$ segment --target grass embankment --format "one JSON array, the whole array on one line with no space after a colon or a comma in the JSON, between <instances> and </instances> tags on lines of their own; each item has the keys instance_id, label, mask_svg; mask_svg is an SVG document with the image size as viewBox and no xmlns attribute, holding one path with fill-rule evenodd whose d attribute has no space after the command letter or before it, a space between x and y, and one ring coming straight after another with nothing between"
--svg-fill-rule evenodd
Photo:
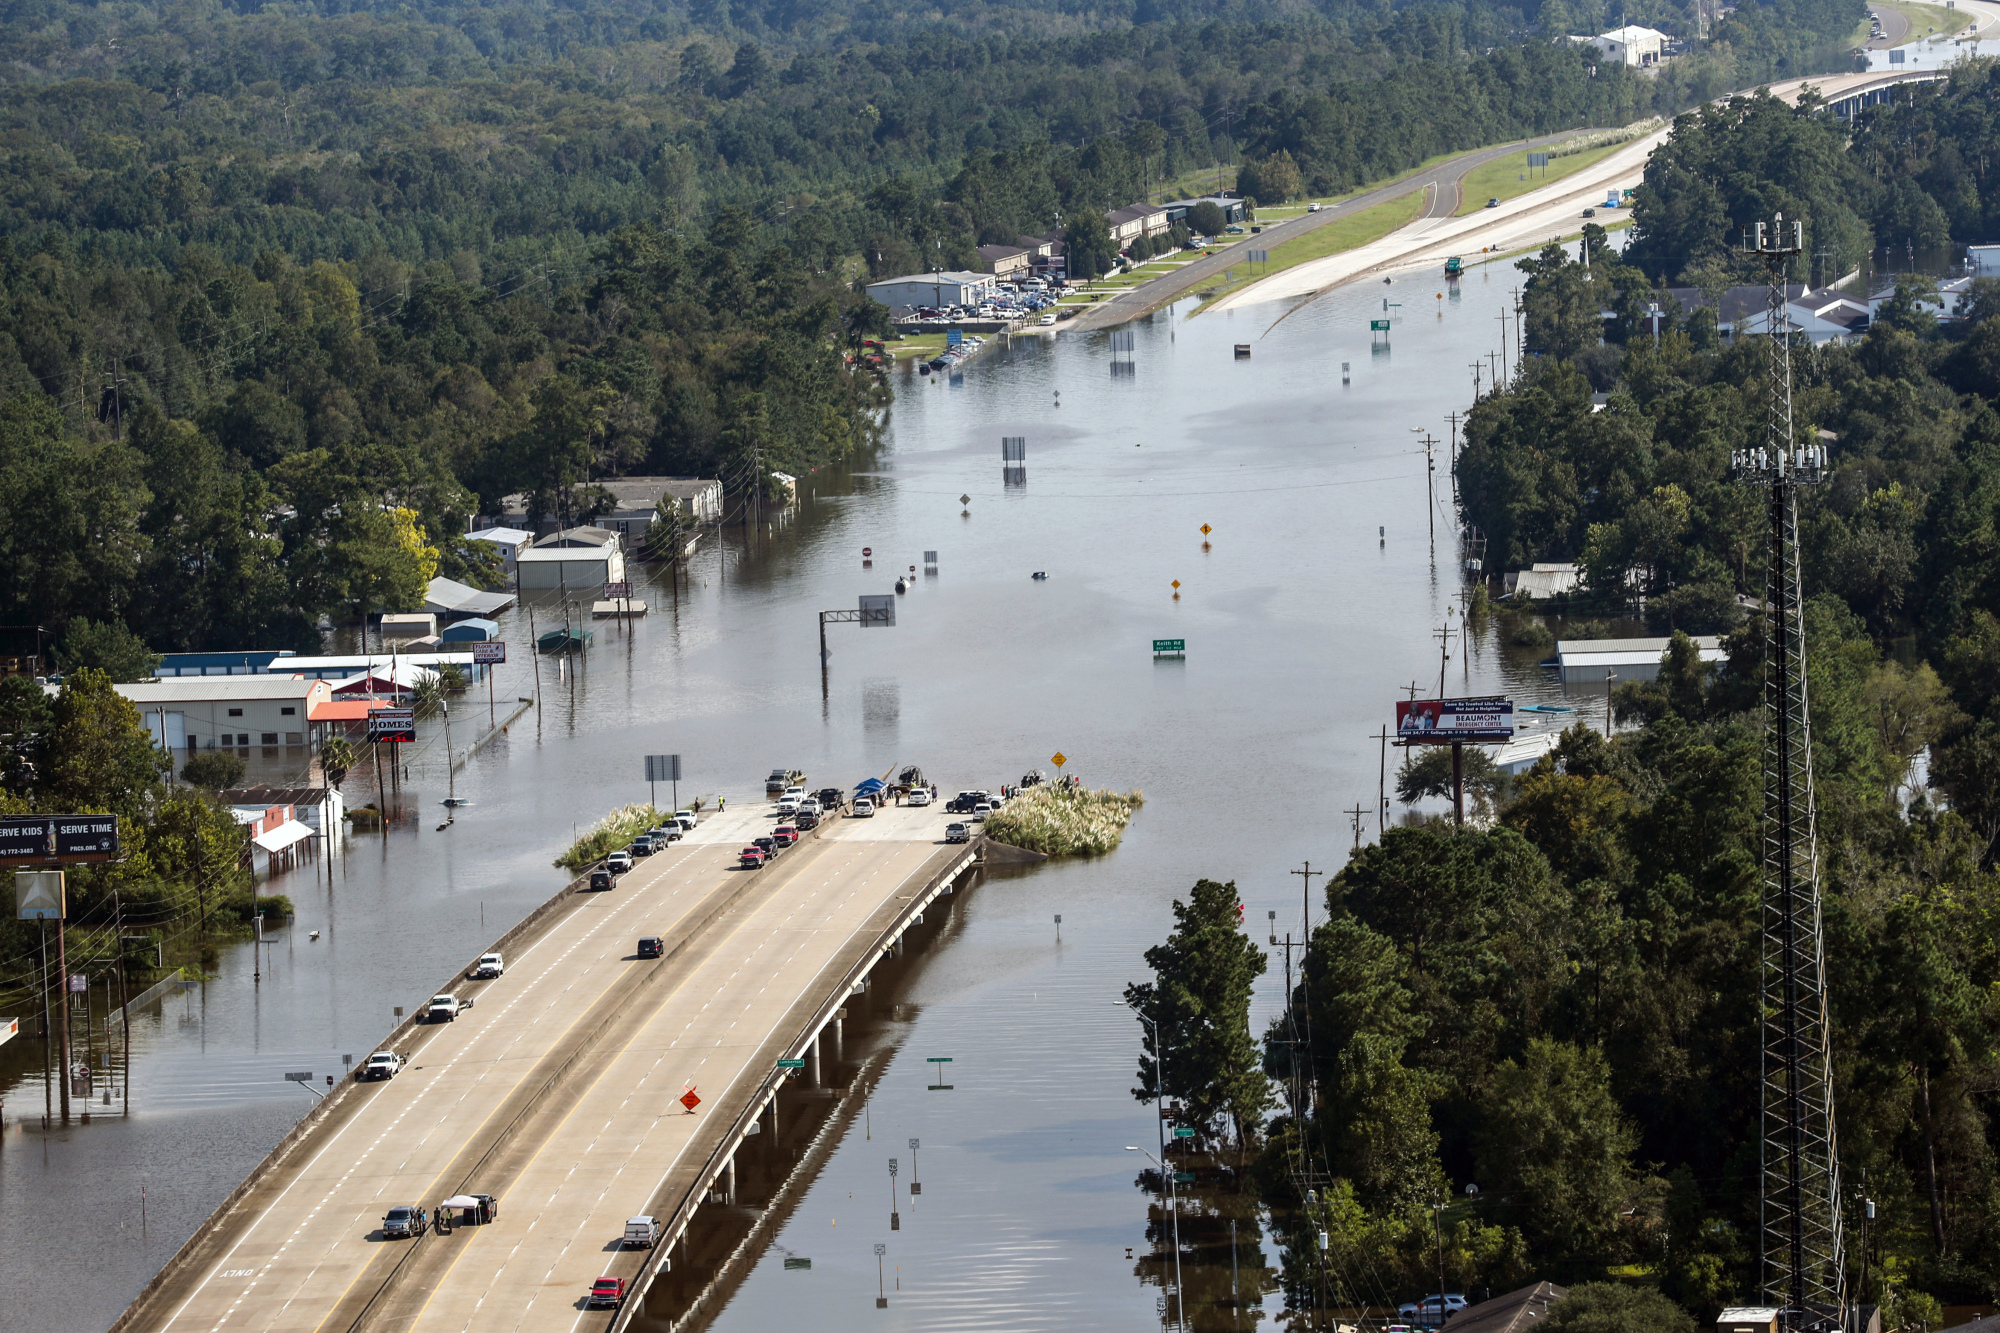
<instances>
[{"instance_id":1,"label":"grass embankment","mask_svg":"<svg viewBox=\"0 0 2000 1333\"><path fill-rule=\"evenodd\" d=\"M577 872L600 860L610 852L624 847L635 837L658 824L671 815L672 811L661 811L649 804L634 804L615 809L585 832L553 864L557 867Z\"/></svg>"},{"instance_id":2,"label":"grass embankment","mask_svg":"<svg viewBox=\"0 0 2000 1333\"><path fill-rule=\"evenodd\" d=\"M1118 845L1131 815L1145 800L1140 792L1117 793L1109 790L1063 789L1045 784L1028 790L985 819L984 833L996 841L1053 856L1076 854L1093 855L1109 852Z\"/></svg>"},{"instance_id":3,"label":"grass embankment","mask_svg":"<svg viewBox=\"0 0 2000 1333\"><path fill-rule=\"evenodd\" d=\"M1461 201L1453 216L1466 216L1483 210L1489 197L1508 200L1597 163L1622 147L1624 143L1612 143L1560 157L1552 157L1548 167L1529 171L1527 164L1528 150L1513 153L1473 169L1463 178Z\"/></svg>"},{"instance_id":4,"label":"grass embankment","mask_svg":"<svg viewBox=\"0 0 2000 1333\"><path fill-rule=\"evenodd\" d=\"M1271 248L1269 263L1252 266L1246 260L1230 270L1234 277L1200 293L1206 303L1241 287L1299 264L1354 249L1379 239L1409 224L1419 216L1427 199L1426 191L1417 191L1386 202L1322 226L1298 238Z\"/></svg>"},{"instance_id":5,"label":"grass embankment","mask_svg":"<svg viewBox=\"0 0 2000 1333\"><path fill-rule=\"evenodd\" d=\"M1976 20L1977 15L1927 4L1915 3L1910 0L1872 0L1874 7L1899 13L1909 20L1911 26L1908 32L1897 45L1909 45L1931 37L1955 35ZM1869 25L1864 21L1857 30L1857 41L1865 43L1869 35Z\"/></svg>"}]
</instances>

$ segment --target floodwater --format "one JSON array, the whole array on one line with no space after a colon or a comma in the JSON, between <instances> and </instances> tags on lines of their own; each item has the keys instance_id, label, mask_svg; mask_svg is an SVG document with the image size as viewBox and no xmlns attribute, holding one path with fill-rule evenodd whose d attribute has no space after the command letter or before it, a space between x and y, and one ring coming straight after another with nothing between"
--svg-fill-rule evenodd
<instances>
[{"instance_id":1,"label":"floodwater","mask_svg":"<svg viewBox=\"0 0 2000 1333\"><path fill-rule=\"evenodd\" d=\"M1363 285L1330 295L1273 325L1282 305L1187 320L1185 306L1138 323L1133 352L1112 354L1107 334L1017 339L947 379L900 372L886 447L859 471L805 477L799 508L762 532L710 533L677 598L664 581L643 590L652 614L626 628L603 622L583 663L534 662L523 611L502 619L513 660L494 679L494 718L521 697L541 699L456 773L455 793L474 802L440 831L448 746L436 727L410 748L400 796L414 816L281 879L298 919L255 959L248 943L223 950L214 980L135 1019L127 1119L122 1058L103 1071L118 1094L91 1125L41 1132L41 1043L26 1036L0 1049L6 1127L0 1138L0 1300L9 1328L102 1329L311 1102L283 1073L338 1074L438 984L562 883L550 858L612 805L648 798L642 755L682 755L680 795L760 799L763 773L782 764L838 784L914 761L947 790L1013 781L1061 752L1086 783L1146 792L1123 846L1109 857L995 876L964 895L902 984L864 1104L836 1117L775 1228L701 1311L718 1330L767 1329L809 1313L818 1328L1143 1328L1160 1323L1173 1270L1172 1217L1139 1179L1158 1147L1154 1111L1131 1097L1140 1028L1118 999L1172 925L1171 902L1201 876L1237 881L1254 934L1301 932L1301 869L1334 870L1374 824L1384 723L1410 687L1432 692L1461 559L1449 514L1448 414L1470 403L1474 362L1496 351L1516 274L1475 270L1444 300L1442 281ZM1248 1327L1278 1314L1277 1249L1252 1210L1226 1214L1208 1175L1182 1212L1181 1277L1198 1327ZM1559 699L1532 650L1502 648L1491 634L1443 664L1449 691ZM893 629L834 624L823 697L815 615L888 590L917 565ZM489 724L483 687L453 705L452 756ZM1252 1019L1260 1033L1283 990L1275 951ZM1026 436L1026 472L1002 475L1000 436ZM1436 502L1427 491L1423 431L1437 439ZM352 806L372 797L367 764L346 780ZM1185 639L1185 658L1154 658L1157 638ZM277 755L252 780L292 774ZM1367 325L1394 316L1387 341Z\"/></svg>"}]
</instances>

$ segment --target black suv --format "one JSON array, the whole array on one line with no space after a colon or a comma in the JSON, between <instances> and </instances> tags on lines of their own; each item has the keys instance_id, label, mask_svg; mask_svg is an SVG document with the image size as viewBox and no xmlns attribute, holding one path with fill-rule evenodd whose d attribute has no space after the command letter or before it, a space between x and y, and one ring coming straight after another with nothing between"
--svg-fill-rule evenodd
<instances>
[{"instance_id":1,"label":"black suv","mask_svg":"<svg viewBox=\"0 0 2000 1333\"><path fill-rule=\"evenodd\" d=\"M604 869L598 869L591 872L589 880L589 888L593 891L607 891L613 888L613 877L611 871Z\"/></svg>"},{"instance_id":2,"label":"black suv","mask_svg":"<svg viewBox=\"0 0 2000 1333\"><path fill-rule=\"evenodd\" d=\"M641 959L659 958L663 955L664 943L662 937L644 937L638 940L637 949L637 956Z\"/></svg>"}]
</instances>

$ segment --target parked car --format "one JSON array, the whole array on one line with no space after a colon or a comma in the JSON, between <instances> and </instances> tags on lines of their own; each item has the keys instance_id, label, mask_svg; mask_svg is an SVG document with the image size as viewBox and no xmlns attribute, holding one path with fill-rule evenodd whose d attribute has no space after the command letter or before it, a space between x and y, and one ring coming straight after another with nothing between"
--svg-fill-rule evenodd
<instances>
[{"instance_id":1,"label":"parked car","mask_svg":"<svg viewBox=\"0 0 2000 1333\"><path fill-rule=\"evenodd\" d=\"M406 1063L406 1058L392 1051L379 1051L372 1054L356 1072L356 1081L373 1081L393 1078Z\"/></svg>"},{"instance_id":2,"label":"parked car","mask_svg":"<svg viewBox=\"0 0 2000 1333\"><path fill-rule=\"evenodd\" d=\"M803 771L781 768L772 770L767 778L766 788L767 794L782 794L786 789L802 783L805 776Z\"/></svg>"},{"instance_id":3,"label":"parked car","mask_svg":"<svg viewBox=\"0 0 2000 1333\"><path fill-rule=\"evenodd\" d=\"M972 808L971 815L974 822L982 822L992 813L1000 807L991 801L981 801Z\"/></svg>"},{"instance_id":4,"label":"parked car","mask_svg":"<svg viewBox=\"0 0 2000 1333\"><path fill-rule=\"evenodd\" d=\"M504 974L504 961L502 955L496 952L482 955L468 976L472 979L495 979Z\"/></svg>"},{"instance_id":5,"label":"parked car","mask_svg":"<svg viewBox=\"0 0 2000 1333\"><path fill-rule=\"evenodd\" d=\"M1054 325L1057 321L1057 316L1053 313L1044 313L1039 320L1039 324L1045 326Z\"/></svg>"},{"instance_id":6,"label":"parked car","mask_svg":"<svg viewBox=\"0 0 2000 1333\"><path fill-rule=\"evenodd\" d=\"M1582 212L1582 217L1587 219L1596 217L1596 212L1595 208L1587 208Z\"/></svg>"},{"instance_id":7,"label":"parked car","mask_svg":"<svg viewBox=\"0 0 2000 1333\"><path fill-rule=\"evenodd\" d=\"M868 797L859 797L854 803L852 814L858 818L870 818L875 812L874 802Z\"/></svg>"},{"instance_id":8,"label":"parked car","mask_svg":"<svg viewBox=\"0 0 2000 1333\"><path fill-rule=\"evenodd\" d=\"M697 826L697 816L694 810L689 809L677 810L673 817L673 822L678 823L685 832L693 832Z\"/></svg>"},{"instance_id":9,"label":"parked car","mask_svg":"<svg viewBox=\"0 0 2000 1333\"><path fill-rule=\"evenodd\" d=\"M656 851L662 849L667 844L684 838L684 831L678 823L668 823L651 828L648 834L654 841Z\"/></svg>"},{"instance_id":10,"label":"parked car","mask_svg":"<svg viewBox=\"0 0 2000 1333\"><path fill-rule=\"evenodd\" d=\"M969 825L961 822L954 822L947 826L944 840L948 843L968 843L971 839L972 833Z\"/></svg>"},{"instance_id":11,"label":"parked car","mask_svg":"<svg viewBox=\"0 0 2000 1333\"><path fill-rule=\"evenodd\" d=\"M792 815L797 813L800 803L797 797L787 796L782 798L777 802L776 813L781 817Z\"/></svg>"},{"instance_id":12,"label":"parked car","mask_svg":"<svg viewBox=\"0 0 2000 1333\"><path fill-rule=\"evenodd\" d=\"M1466 1298L1461 1294L1432 1294L1419 1301L1404 1304L1398 1308L1398 1317L1435 1320L1441 1317L1446 1318L1467 1306Z\"/></svg>"},{"instance_id":13,"label":"parked car","mask_svg":"<svg viewBox=\"0 0 2000 1333\"><path fill-rule=\"evenodd\" d=\"M793 824L783 824L774 828L772 836L775 843L781 847L788 847L796 843L799 835L798 830Z\"/></svg>"},{"instance_id":14,"label":"parked car","mask_svg":"<svg viewBox=\"0 0 2000 1333\"><path fill-rule=\"evenodd\" d=\"M845 806L845 797L843 792L837 788L822 789L816 794L823 813L841 811Z\"/></svg>"},{"instance_id":15,"label":"parked car","mask_svg":"<svg viewBox=\"0 0 2000 1333\"><path fill-rule=\"evenodd\" d=\"M589 889L593 891L607 891L613 888L614 877L611 871L607 869L599 869L591 872L589 879Z\"/></svg>"},{"instance_id":16,"label":"parked car","mask_svg":"<svg viewBox=\"0 0 2000 1333\"><path fill-rule=\"evenodd\" d=\"M1307 205L1307 210L1309 213L1321 211L1323 205L1318 202L1312 202Z\"/></svg>"},{"instance_id":17,"label":"parked car","mask_svg":"<svg viewBox=\"0 0 2000 1333\"><path fill-rule=\"evenodd\" d=\"M754 838L751 842L766 853L767 857L774 856L781 848L774 836L767 835Z\"/></svg>"},{"instance_id":18,"label":"parked car","mask_svg":"<svg viewBox=\"0 0 2000 1333\"><path fill-rule=\"evenodd\" d=\"M626 1279L614 1276L603 1276L594 1282L587 1300L587 1307L594 1308L608 1306L614 1308L621 1306L626 1294Z\"/></svg>"},{"instance_id":19,"label":"parked car","mask_svg":"<svg viewBox=\"0 0 2000 1333\"><path fill-rule=\"evenodd\" d=\"M662 957L664 950L664 941L662 937L648 936L639 939L637 945L637 956L641 959L649 959Z\"/></svg>"},{"instance_id":20,"label":"parked car","mask_svg":"<svg viewBox=\"0 0 2000 1333\"><path fill-rule=\"evenodd\" d=\"M753 845L744 847L739 855L739 864L745 868L759 868L766 863L767 855L764 849Z\"/></svg>"},{"instance_id":21,"label":"parked car","mask_svg":"<svg viewBox=\"0 0 2000 1333\"><path fill-rule=\"evenodd\" d=\"M384 1239L403 1238L415 1238L422 1235L429 1227L430 1218L423 1208L411 1206L396 1206L391 1208L382 1220L381 1230Z\"/></svg>"},{"instance_id":22,"label":"parked car","mask_svg":"<svg viewBox=\"0 0 2000 1333\"><path fill-rule=\"evenodd\" d=\"M655 844L650 834L643 834L634 838L629 849L634 856L651 856L655 849Z\"/></svg>"},{"instance_id":23,"label":"parked car","mask_svg":"<svg viewBox=\"0 0 2000 1333\"><path fill-rule=\"evenodd\" d=\"M906 797L906 803L912 806L928 806L931 802L931 795L927 788L918 787L910 791Z\"/></svg>"},{"instance_id":24,"label":"parked car","mask_svg":"<svg viewBox=\"0 0 2000 1333\"><path fill-rule=\"evenodd\" d=\"M605 857L605 868L614 874L622 874L631 870L633 865L633 858L628 850L619 850L611 853Z\"/></svg>"},{"instance_id":25,"label":"parked car","mask_svg":"<svg viewBox=\"0 0 2000 1333\"><path fill-rule=\"evenodd\" d=\"M646 1214L628 1219L623 1240L624 1246L650 1249L656 1246L662 1234L661 1224L653 1217Z\"/></svg>"},{"instance_id":26,"label":"parked car","mask_svg":"<svg viewBox=\"0 0 2000 1333\"><path fill-rule=\"evenodd\" d=\"M425 1015L431 1023L454 1021L463 1012L473 1007L474 1001L470 999L462 999L447 992L432 996Z\"/></svg>"},{"instance_id":27,"label":"parked car","mask_svg":"<svg viewBox=\"0 0 2000 1333\"><path fill-rule=\"evenodd\" d=\"M808 831L816 827L821 821L818 813L811 811L805 811L794 817L795 827L801 831Z\"/></svg>"}]
</instances>

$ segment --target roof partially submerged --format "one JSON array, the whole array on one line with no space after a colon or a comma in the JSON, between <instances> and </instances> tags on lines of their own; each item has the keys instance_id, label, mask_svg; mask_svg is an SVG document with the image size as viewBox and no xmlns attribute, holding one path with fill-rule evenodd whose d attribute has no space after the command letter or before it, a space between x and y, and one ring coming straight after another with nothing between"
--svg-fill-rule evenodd
<instances>
[{"instance_id":1,"label":"roof partially submerged","mask_svg":"<svg viewBox=\"0 0 2000 1333\"><path fill-rule=\"evenodd\" d=\"M447 578L437 577L431 580L427 590L427 610L435 614L454 614L481 617L490 617L512 606L516 599L509 593L482 591Z\"/></svg>"},{"instance_id":2,"label":"roof partially submerged","mask_svg":"<svg viewBox=\"0 0 2000 1333\"><path fill-rule=\"evenodd\" d=\"M1565 668L1658 665L1672 640L1663 637L1601 640L1565 640L1557 643L1557 659ZM1692 636L1703 662L1721 662L1724 658L1719 636Z\"/></svg>"},{"instance_id":3,"label":"roof partially submerged","mask_svg":"<svg viewBox=\"0 0 2000 1333\"><path fill-rule=\"evenodd\" d=\"M228 677L174 677L156 681L115 685L116 691L140 707L181 702L212 702L232 700L296 699L310 696L320 682L288 675L270 674L254 674Z\"/></svg>"},{"instance_id":4,"label":"roof partially submerged","mask_svg":"<svg viewBox=\"0 0 2000 1333\"><path fill-rule=\"evenodd\" d=\"M1530 1286L1462 1309L1448 1318L1444 1326L1444 1333L1516 1333L1534 1327L1546 1314L1550 1306L1567 1296L1567 1289L1542 1280Z\"/></svg>"}]
</instances>

